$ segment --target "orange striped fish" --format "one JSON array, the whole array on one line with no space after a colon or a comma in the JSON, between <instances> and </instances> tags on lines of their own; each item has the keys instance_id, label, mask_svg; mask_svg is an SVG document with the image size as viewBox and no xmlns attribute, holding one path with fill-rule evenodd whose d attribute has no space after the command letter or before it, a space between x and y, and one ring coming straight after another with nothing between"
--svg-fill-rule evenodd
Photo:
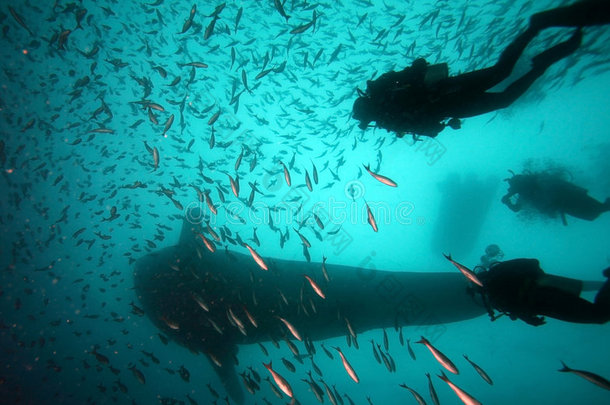
<instances>
[{"instance_id":1,"label":"orange striped fish","mask_svg":"<svg viewBox=\"0 0 610 405\"><path fill-rule=\"evenodd\" d=\"M454 363L445 355L433 346L426 338L422 336L420 340L415 343L424 344L428 348L438 362L449 371L454 374L459 374L458 370Z\"/></svg>"},{"instance_id":2,"label":"orange striped fish","mask_svg":"<svg viewBox=\"0 0 610 405\"><path fill-rule=\"evenodd\" d=\"M260 255L251 247L247 244L245 244L246 249L247 248L257 264L264 270L267 272L268 268L266 264Z\"/></svg>"},{"instance_id":3,"label":"orange striped fish","mask_svg":"<svg viewBox=\"0 0 610 405\"><path fill-rule=\"evenodd\" d=\"M397 183L395 182L391 179L385 176L375 173L370 170L370 165L365 165L363 164L364 167L371 176L382 183L392 187L397 187Z\"/></svg>"},{"instance_id":4,"label":"orange striped fish","mask_svg":"<svg viewBox=\"0 0 610 405\"><path fill-rule=\"evenodd\" d=\"M342 360L343 365L349 376L357 383L359 383L359 379L355 371L347 360L339 347L335 347L335 350L337 350Z\"/></svg>"},{"instance_id":5,"label":"orange striped fish","mask_svg":"<svg viewBox=\"0 0 610 405\"><path fill-rule=\"evenodd\" d=\"M318 295L322 298L324 299L326 298L325 295L319 285L312 279L309 276L305 275L304 276L307 280L311 286L312 288L316 293Z\"/></svg>"}]
</instances>

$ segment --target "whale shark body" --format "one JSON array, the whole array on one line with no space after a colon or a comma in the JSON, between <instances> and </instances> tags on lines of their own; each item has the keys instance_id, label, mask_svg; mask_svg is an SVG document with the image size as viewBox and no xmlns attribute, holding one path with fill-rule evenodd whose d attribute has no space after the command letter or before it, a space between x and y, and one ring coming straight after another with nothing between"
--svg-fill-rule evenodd
<instances>
[{"instance_id":1,"label":"whale shark body","mask_svg":"<svg viewBox=\"0 0 610 405\"><path fill-rule=\"evenodd\" d=\"M207 354L230 396L238 403L243 402L243 392L235 370L239 345L286 339L303 339L308 351L314 341L340 336L356 339L356 334L373 329L414 325L426 328L423 333L429 336L443 331L443 324L477 317L487 312L467 291L467 280L457 272L400 272L375 270L339 265L264 258L268 271L263 270L250 255L227 250L208 251L197 235L199 227L185 221L179 244L142 257L135 264L134 280L137 294L145 312L156 326L175 341L194 352ZM323 292L324 298L317 294L304 275L308 275ZM324 278L323 265L329 279Z\"/></svg>"}]
</instances>

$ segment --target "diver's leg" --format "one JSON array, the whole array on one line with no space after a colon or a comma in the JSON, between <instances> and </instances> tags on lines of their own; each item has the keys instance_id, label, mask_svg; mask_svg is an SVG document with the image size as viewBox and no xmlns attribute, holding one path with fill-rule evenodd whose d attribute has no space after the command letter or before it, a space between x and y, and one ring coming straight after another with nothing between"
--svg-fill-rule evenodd
<instances>
[{"instance_id":1,"label":"diver's leg","mask_svg":"<svg viewBox=\"0 0 610 405\"><path fill-rule=\"evenodd\" d=\"M599 291L600 289L604 284L604 282L587 280L588 281L582 281L583 285L583 291Z\"/></svg>"},{"instance_id":2,"label":"diver's leg","mask_svg":"<svg viewBox=\"0 0 610 405\"><path fill-rule=\"evenodd\" d=\"M443 82L450 88L468 89L474 91L484 91L493 87L509 76L518 60L529 43L537 34L537 30L531 28L522 33L505 48L496 64L490 67L450 77Z\"/></svg>"},{"instance_id":3,"label":"diver's leg","mask_svg":"<svg viewBox=\"0 0 610 405\"><path fill-rule=\"evenodd\" d=\"M569 292L554 288L541 287L535 290L531 309L535 314L546 316L565 321L577 323L604 323L610 320L610 307L604 307L598 303L592 303Z\"/></svg>"},{"instance_id":4,"label":"diver's leg","mask_svg":"<svg viewBox=\"0 0 610 405\"><path fill-rule=\"evenodd\" d=\"M556 45L533 58L533 66L531 70L523 76L511 84L502 93L486 93L486 100L481 101L485 103L491 103L487 106L492 108L487 111L492 111L496 109L506 108L521 96L533 83L538 78L554 63L571 54L579 47L582 37L582 33L579 28L569 40ZM486 106L483 103L482 107Z\"/></svg>"},{"instance_id":5,"label":"diver's leg","mask_svg":"<svg viewBox=\"0 0 610 405\"><path fill-rule=\"evenodd\" d=\"M595 298L595 305L597 305L601 308L604 308L610 315L610 267L603 271L603 275L608 278L601 288L599 290Z\"/></svg>"},{"instance_id":6,"label":"diver's leg","mask_svg":"<svg viewBox=\"0 0 610 405\"><path fill-rule=\"evenodd\" d=\"M590 221L597 219L601 214L609 210L606 203L603 203L588 195L588 193L579 191L579 188L572 189L568 188L562 191L562 195L558 201L558 205L562 211L574 217Z\"/></svg>"},{"instance_id":7,"label":"diver's leg","mask_svg":"<svg viewBox=\"0 0 610 405\"><path fill-rule=\"evenodd\" d=\"M505 108L512 104L517 99L554 63L574 52L579 47L583 33L578 29L568 40L558 44L534 57L532 69L527 73L509 85L504 91L495 93L485 91L477 87L480 83L470 85L466 84L459 87L460 91L447 94L443 100L438 101L436 105L437 109L443 116L465 118L479 115ZM487 77L480 78L480 82L492 83L495 73L488 71L493 68L488 68ZM461 76L472 75L481 71L449 78L455 82L446 81L446 85L457 84Z\"/></svg>"},{"instance_id":8,"label":"diver's leg","mask_svg":"<svg viewBox=\"0 0 610 405\"><path fill-rule=\"evenodd\" d=\"M465 118L476 116L508 107L523 94L527 91L534 81L542 75L546 69L540 68L534 68L510 85L502 92L484 92L469 94L458 94L451 98L447 97L445 103L449 106L444 109L447 111L446 116Z\"/></svg>"},{"instance_id":9,"label":"diver's leg","mask_svg":"<svg viewBox=\"0 0 610 405\"><path fill-rule=\"evenodd\" d=\"M532 59L534 67L546 69L559 60L568 56L578 49L581 43L582 37L582 31L579 27L569 40L558 44L544 51L537 55Z\"/></svg>"},{"instance_id":10,"label":"diver's leg","mask_svg":"<svg viewBox=\"0 0 610 405\"><path fill-rule=\"evenodd\" d=\"M610 2L607 0L584 0L568 6L553 9L537 13L530 17L530 27L537 30L550 27L570 26L575 27L610 24Z\"/></svg>"},{"instance_id":11,"label":"diver's leg","mask_svg":"<svg viewBox=\"0 0 610 405\"><path fill-rule=\"evenodd\" d=\"M564 291L569 292L576 296L579 296L583 290L584 281L578 279L570 278L546 273L538 277L537 285L541 287L548 287L560 289ZM595 289L597 290L600 286Z\"/></svg>"}]
</instances>

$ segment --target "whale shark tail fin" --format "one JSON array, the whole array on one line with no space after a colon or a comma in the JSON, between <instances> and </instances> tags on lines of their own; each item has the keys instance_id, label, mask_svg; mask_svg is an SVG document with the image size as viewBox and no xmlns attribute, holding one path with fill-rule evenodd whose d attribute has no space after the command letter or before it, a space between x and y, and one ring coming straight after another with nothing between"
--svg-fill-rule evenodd
<instances>
[{"instance_id":1,"label":"whale shark tail fin","mask_svg":"<svg viewBox=\"0 0 610 405\"><path fill-rule=\"evenodd\" d=\"M610 211L610 197L607 197L603 205L605 210L606 211Z\"/></svg>"},{"instance_id":2,"label":"whale shark tail fin","mask_svg":"<svg viewBox=\"0 0 610 405\"><path fill-rule=\"evenodd\" d=\"M226 391L234 402L240 405L244 403L244 393L235 370L234 359L230 353L224 353L226 354L210 355L210 360Z\"/></svg>"}]
</instances>

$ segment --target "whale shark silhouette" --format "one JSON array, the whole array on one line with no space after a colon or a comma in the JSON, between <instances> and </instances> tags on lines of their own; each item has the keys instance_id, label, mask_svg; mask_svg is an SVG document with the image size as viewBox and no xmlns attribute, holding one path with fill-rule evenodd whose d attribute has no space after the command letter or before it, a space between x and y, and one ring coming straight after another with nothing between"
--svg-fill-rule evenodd
<instances>
[{"instance_id":1,"label":"whale shark silhouette","mask_svg":"<svg viewBox=\"0 0 610 405\"><path fill-rule=\"evenodd\" d=\"M467 280L458 272L395 272L329 264L324 265L331 281L326 282L322 269L323 264L265 258L269 271L262 270L250 255L227 250L208 251L197 234L199 227L185 220L178 245L141 257L135 264L134 278L136 292L145 312L155 325L169 337L194 352L207 354L226 389L234 401L242 404L244 395L235 370L239 345L282 339L296 339L279 317L289 322L309 346L312 341L351 335L378 328L417 325L425 328L428 336L443 332L443 324L470 319L485 314L486 310L467 293ZM325 300L315 293L304 275L311 277L324 292Z\"/></svg>"}]
</instances>

